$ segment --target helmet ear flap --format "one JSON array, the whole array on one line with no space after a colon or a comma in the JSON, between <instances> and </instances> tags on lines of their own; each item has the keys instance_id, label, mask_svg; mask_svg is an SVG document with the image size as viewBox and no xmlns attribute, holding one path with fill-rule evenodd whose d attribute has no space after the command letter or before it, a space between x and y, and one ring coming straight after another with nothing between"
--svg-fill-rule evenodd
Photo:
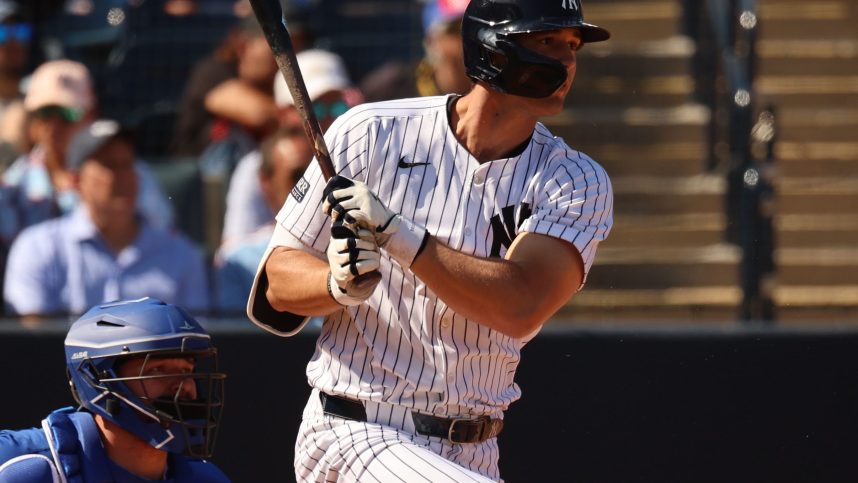
<instances>
[{"instance_id":1,"label":"helmet ear flap","mask_svg":"<svg viewBox=\"0 0 858 483\"><path fill-rule=\"evenodd\" d=\"M69 387L73 398L78 405L80 406L84 405L79 395L73 379L71 373L70 369L66 366L66 374L68 379Z\"/></svg>"}]
</instances>

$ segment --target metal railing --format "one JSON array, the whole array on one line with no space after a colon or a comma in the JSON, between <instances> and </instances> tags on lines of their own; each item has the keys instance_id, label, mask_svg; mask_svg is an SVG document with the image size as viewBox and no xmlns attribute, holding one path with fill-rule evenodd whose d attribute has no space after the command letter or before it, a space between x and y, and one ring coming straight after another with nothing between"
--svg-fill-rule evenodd
<instances>
[{"instance_id":1,"label":"metal railing","mask_svg":"<svg viewBox=\"0 0 858 483\"><path fill-rule=\"evenodd\" d=\"M710 107L712 114L709 129L708 170L725 172L728 187L725 202L727 221L726 240L741 247L742 255L740 274L743 298L738 315L742 321L770 323L775 320L775 305L773 296L775 267L774 258L775 240L772 214L775 129L774 107L760 108L754 88L757 66L757 40L759 20L756 0L706 0L705 5L688 6L695 2L686 2L687 8L696 9L704 25L698 25L698 52L695 63L700 100Z\"/></svg>"}]
</instances>

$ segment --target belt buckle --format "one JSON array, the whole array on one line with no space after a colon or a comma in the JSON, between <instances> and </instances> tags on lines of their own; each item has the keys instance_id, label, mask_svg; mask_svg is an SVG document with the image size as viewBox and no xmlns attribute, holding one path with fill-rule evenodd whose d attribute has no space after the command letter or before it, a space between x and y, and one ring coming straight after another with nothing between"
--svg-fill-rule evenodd
<instances>
[{"instance_id":1,"label":"belt buckle","mask_svg":"<svg viewBox=\"0 0 858 483\"><path fill-rule=\"evenodd\" d=\"M463 444L467 443L480 442L484 440L483 436L485 432L486 424L490 422L490 418L486 416L481 416L475 419L457 418L452 419L448 432L447 439L451 442L457 444ZM476 439L472 440L468 439L460 439L458 440L454 438L454 434L457 423L475 426L477 432Z\"/></svg>"},{"instance_id":2,"label":"belt buckle","mask_svg":"<svg viewBox=\"0 0 858 483\"><path fill-rule=\"evenodd\" d=\"M470 422L470 420L463 418L453 418L450 424L448 431L447 439L451 442L457 444L461 444L468 442L463 440L458 441L454 438L454 434L457 423L463 423Z\"/></svg>"}]
</instances>

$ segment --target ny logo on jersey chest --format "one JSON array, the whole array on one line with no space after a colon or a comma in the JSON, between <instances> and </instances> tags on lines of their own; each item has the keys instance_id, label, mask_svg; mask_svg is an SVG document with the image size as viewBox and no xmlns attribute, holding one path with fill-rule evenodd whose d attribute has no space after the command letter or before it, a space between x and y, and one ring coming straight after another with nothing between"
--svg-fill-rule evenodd
<instances>
[{"instance_id":1,"label":"ny logo on jersey chest","mask_svg":"<svg viewBox=\"0 0 858 483\"><path fill-rule=\"evenodd\" d=\"M580 11L579 0L561 0L561 4L563 9L569 10Z\"/></svg>"},{"instance_id":2,"label":"ny logo on jersey chest","mask_svg":"<svg viewBox=\"0 0 858 483\"><path fill-rule=\"evenodd\" d=\"M492 257L500 257L500 251L501 247L509 248L516 235L517 230L524 220L530 217L532 213L531 206L527 203L523 203L517 207L513 205L502 208L501 213L492 217L491 222L493 240L490 255Z\"/></svg>"}]
</instances>

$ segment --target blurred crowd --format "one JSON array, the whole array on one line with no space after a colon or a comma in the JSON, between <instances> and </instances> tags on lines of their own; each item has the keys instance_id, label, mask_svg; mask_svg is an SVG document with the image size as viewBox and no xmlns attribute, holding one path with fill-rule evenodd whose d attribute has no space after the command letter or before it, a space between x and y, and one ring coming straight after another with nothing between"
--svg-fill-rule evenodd
<instances>
[{"instance_id":1,"label":"blurred crowd","mask_svg":"<svg viewBox=\"0 0 858 483\"><path fill-rule=\"evenodd\" d=\"M42 317L75 314L103 301L153 296L200 314L238 315L243 313L249 288L282 204L314 156L291 96L247 0L0 0L0 284L3 296L2 315L37 321ZM398 4L417 21L412 34L418 55L391 55L350 66L348 53L338 49L320 18L344 5L342 0L281 1L314 110L323 130L349 109L361 103L398 98L466 92L471 87L463 69L460 22L467 0L398 0Z\"/></svg>"}]
</instances>

